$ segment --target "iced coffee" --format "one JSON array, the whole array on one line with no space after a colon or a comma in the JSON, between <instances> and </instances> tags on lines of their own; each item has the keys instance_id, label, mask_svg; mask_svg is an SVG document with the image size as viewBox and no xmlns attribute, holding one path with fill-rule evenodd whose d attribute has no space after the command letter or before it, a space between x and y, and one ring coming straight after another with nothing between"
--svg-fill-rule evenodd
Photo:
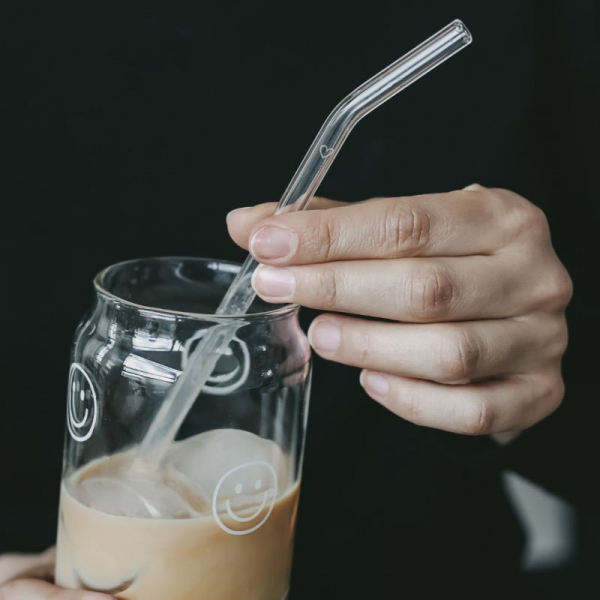
<instances>
[{"instance_id":1,"label":"iced coffee","mask_svg":"<svg viewBox=\"0 0 600 600\"><path fill-rule=\"evenodd\" d=\"M242 430L220 429L202 433L174 444L159 469L138 473L133 469L135 449L93 461L66 479L62 484L56 577L58 585L104 592L129 600L281 600L286 597L292 558L293 539L299 488L294 480L292 462L276 443Z\"/></svg>"}]
</instances>

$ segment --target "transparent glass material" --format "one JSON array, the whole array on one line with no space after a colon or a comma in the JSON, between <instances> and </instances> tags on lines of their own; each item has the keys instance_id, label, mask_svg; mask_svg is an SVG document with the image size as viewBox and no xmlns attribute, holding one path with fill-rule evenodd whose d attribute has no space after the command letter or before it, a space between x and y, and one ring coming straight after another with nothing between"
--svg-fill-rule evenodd
<instances>
[{"instance_id":1,"label":"transparent glass material","mask_svg":"<svg viewBox=\"0 0 600 600\"><path fill-rule=\"evenodd\" d=\"M240 268L235 264L207 259L163 258L130 261L107 268L95 280L96 300L92 310L79 326L73 343L68 385L67 422L58 539L56 577L58 585L106 592L131 600L190 600L200 598L215 600L280 600L287 595L307 417L311 371L309 345L298 324L298 306L275 307L255 299L250 313L238 316L214 315L214 310ZM212 326L223 323L236 327L235 337L222 353L214 371L181 425L176 439L158 466L138 461L138 448L166 396L197 345Z\"/></svg>"}]
</instances>

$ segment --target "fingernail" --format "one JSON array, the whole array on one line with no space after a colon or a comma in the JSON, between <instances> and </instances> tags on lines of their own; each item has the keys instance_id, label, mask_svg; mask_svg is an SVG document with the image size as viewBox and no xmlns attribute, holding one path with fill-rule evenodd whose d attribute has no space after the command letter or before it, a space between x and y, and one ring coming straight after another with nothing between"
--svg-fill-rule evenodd
<instances>
[{"instance_id":1,"label":"fingernail","mask_svg":"<svg viewBox=\"0 0 600 600\"><path fill-rule=\"evenodd\" d=\"M240 214L243 212L248 211L250 207L243 207L232 210L226 216L226 221L227 225L230 225L230 222L236 213Z\"/></svg>"},{"instance_id":2,"label":"fingernail","mask_svg":"<svg viewBox=\"0 0 600 600\"><path fill-rule=\"evenodd\" d=\"M384 376L368 371L362 371L360 378L360 383L370 394L381 397L386 396L389 391L389 385L387 380Z\"/></svg>"},{"instance_id":3,"label":"fingernail","mask_svg":"<svg viewBox=\"0 0 600 600\"><path fill-rule=\"evenodd\" d=\"M315 349L328 352L332 352L337 350L341 341L341 330L337 325L329 321L318 321L309 328L309 339L312 345Z\"/></svg>"},{"instance_id":4,"label":"fingernail","mask_svg":"<svg viewBox=\"0 0 600 600\"><path fill-rule=\"evenodd\" d=\"M252 238L250 244L250 250L253 255L258 258L268 259L283 258L291 254L295 246L296 237L291 231L275 227L270 226L259 229Z\"/></svg>"},{"instance_id":5,"label":"fingernail","mask_svg":"<svg viewBox=\"0 0 600 600\"><path fill-rule=\"evenodd\" d=\"M255 272L252 278L252 285L259 296L274 300L285 300L293 294L295 286L295 279L294 275L290 269L273 267L264 265L260 265Z\"/></svg>"}]
</instances>

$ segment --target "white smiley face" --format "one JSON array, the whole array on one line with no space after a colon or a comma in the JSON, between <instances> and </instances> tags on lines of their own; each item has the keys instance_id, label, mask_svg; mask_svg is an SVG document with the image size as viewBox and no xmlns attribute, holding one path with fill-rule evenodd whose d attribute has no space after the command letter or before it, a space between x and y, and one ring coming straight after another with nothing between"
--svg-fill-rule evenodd
<instances>
[{"instance_id":1,"label":"white smiley face","mask_svg":"<svg viewBox=\"0 0 600 600\"><path fill-rule=\"evenodd\" d=\"M246 343L235 336L224 352L219 362L219 366L226 368L225 372L210 375L202 389L203 393L214 395L227 395L233 393L245 384L248 378L250 370L250 354ZM193 352L197 347L196 343L204 337L211 328L198 331L185 342L182 355L182 369L185 369ZM234 352L233 347L238 345L238 352Z\"/></svg>"},{"instance_id":2,"label":"white smiley face","mask_svg":"<svg viewBox=\"0 0 600 600\"><path fill-rule=\"evenodd\" d=\"M268 463L264 461L253 461L233 468L226 472L218 482L213 495L212 510L216 523L226 532L233 535L247 535L259 529L268 519L273 509L277 496L277 475L275 469ZM252 514L238 513L232 504L232 499L248 497L252 497L253 510ZM228 525L223 522L219 507L233 522ZM258 508L253 509L256 503Z\"/></svg>"},{"instance_id":3,"label":"white smiley face","mask_svg":"<svg viewBox=\"0 0 600 600\"><path fill-rule=\"evenodd\" d=\"M73 363L70 368L68 396L67 419L68 430L73 439L79 442L83 442L90 438L93 432L97 421L98 411L97 395L92 380L85 370L83 366L77 363Z\"/></svg>"}]
</instances>

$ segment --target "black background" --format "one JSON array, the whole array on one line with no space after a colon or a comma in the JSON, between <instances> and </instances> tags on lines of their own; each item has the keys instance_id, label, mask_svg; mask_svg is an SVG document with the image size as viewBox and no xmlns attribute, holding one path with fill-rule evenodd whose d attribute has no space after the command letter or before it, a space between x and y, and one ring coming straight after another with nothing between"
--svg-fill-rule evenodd
<instances>
[{"instance_id":1,"label":"black background","mask_svg":"<svg viewBox=\"0 0 600 600\"><path fill-rule=\"evenodd\" d=\"M586 513L597 511L595 491L598 407L592 385L596 364L594 336L598 329L598 206L596 190L600 56L597 2L591 1L318 1L292 2L257 0L250 2L6 2L3 36L8 66L5 90L8 101L5 173L10 188L3 202L3 384L0 408L0 454L5 474L0 483L0 550L37 550L53 543L64 426L64 400L71 333L92 299L91 278L104 266L128 258L157 255L191 255L241 259L245 256L227 237L224 215L235 207L278 199L329 110L350 90L454 18L462 18L475 36L471 47L368 117L351 135L319 193L344 200L448 191L474 182L513 189L542 207L550 220L555 248L575 281L575 297L570 309L571 347L564 364L568 391L564 409L525 436L509 464L577 503L585 525L576 566L577 580L597 555ZM482 581L512 581L523 539L500 487L496 458L465 467L438 448L447 438L407 424L367 400L356 385L357 371L317 361L295 568L296 597L367 597L365 589L393 598L415 582L426 597L427 590L475 591Z\"/></svg>"}]
</instances>

